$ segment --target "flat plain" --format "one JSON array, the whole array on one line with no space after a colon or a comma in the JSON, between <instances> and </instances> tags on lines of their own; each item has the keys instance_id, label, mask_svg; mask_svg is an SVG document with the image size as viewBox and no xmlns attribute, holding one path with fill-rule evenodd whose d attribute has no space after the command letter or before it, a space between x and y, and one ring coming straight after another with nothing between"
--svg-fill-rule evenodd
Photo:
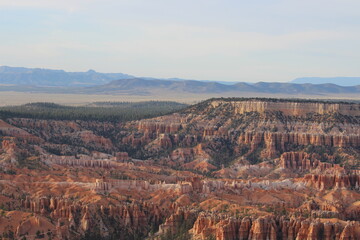
<instances>
[{"instance_id":1,"label":"flat plain","mask_svg":"<svg viewBox=\"0 0 360 240\"><path fill-rule=\"evenodd\" d=\"M183 103L192 104L211 98L218 97L261 97L294 98L317 99L331 99L344 100L342 99L360 100L360 96L356 94L343 94L321 95L298 95L282 94L252 93L250 92L246 93L208 94L186 94L182 93L176 94L171 93L171 94L164 93L153 95L117 95L95 94L69 94L47 93L16 92L11 91L2 91L0 94L0 106L19 105L36 102L51 102L65 105L78 106L85 105L94 102L101 102L106 101L117 102L130 101L128 102L150 101L154 100L159 101L175 101Z\"/></svg>"}]
</instances>

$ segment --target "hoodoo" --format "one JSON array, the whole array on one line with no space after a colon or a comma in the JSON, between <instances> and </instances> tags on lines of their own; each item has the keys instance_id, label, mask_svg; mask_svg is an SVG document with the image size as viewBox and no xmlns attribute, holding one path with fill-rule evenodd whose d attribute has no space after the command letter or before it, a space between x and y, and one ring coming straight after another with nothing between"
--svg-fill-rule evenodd
<instances>
[{"instance_id":1,"label":"hoodoo","mask_svg":"<svg viewBox=\"0 0 360 240\"><path fill-rule=\"evenodd\" d=\"M0 198L1 202L0 231L4 239L12 236L16 239L156 239L233 240L322 239L337 240L360 239L360 168L360 104L347 102L283 99L221 99L208 100L167 115L121 122L89 119L74 120L26 118L22 116L5 118L0 121Z\"/></svg>"}]
</instances>

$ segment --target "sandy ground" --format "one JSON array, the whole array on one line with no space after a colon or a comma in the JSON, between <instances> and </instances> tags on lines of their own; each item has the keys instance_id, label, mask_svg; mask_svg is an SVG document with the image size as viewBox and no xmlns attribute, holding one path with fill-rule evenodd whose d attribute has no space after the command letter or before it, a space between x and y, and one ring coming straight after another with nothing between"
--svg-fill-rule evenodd
<instances>
[{"instance_id":1,"label":"sandy ground","mask_svg":"<svg viewBox=\"0 0 360 240\"><path fill-rule=\"evenodd\" d=\"M214 97L260 97L283 98L300 98L323 99L347 99L360 100L360 96L358 95L318 95L288 95L266 94L243 93L211 94L171 94L161 93L150 96L124 95L107 95L73 94L60 94L38 93L16 92L9 92L0 92L0 106L15 105L19 105L34 102L52 102L65 105L85 105L92 102L107 101L117 102L126 101L134 102L141 101L159 100L164 101L174 101L191 104Z\"/></svg>"}]
</instances>

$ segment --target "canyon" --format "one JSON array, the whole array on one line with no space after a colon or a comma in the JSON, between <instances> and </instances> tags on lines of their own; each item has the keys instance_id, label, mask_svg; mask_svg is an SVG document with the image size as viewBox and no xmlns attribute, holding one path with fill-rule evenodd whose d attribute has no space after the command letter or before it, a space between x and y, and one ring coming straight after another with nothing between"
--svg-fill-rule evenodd
<instances>
[{"instance_id":1,"label":"canyon","mask_svg":"<svg viewBox=\"0 0 360 240\"><path fill-rule=\"evenodd\" d=\"M286 99L267 99L217 98L201 102L174 113L158 117L124 122L110 121L44 119L9 117L0 119L0 225L1 239L138 239L250 240L285 239L308 240L312 239L341 240L360 239L360 104L351 102Z\"/></svg>"}]
</instances>

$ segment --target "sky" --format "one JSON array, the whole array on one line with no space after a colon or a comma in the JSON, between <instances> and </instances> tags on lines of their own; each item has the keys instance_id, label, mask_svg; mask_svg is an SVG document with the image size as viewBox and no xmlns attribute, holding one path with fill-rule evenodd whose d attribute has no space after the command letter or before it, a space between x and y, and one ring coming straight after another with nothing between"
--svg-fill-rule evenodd
<instances>
[{"instance_id":1,"label":"sky","mask_svg":"<svg viewBox=\"0 0 360 240\"><path fill-rule=\"evenodd\" d=\"M286 82L299 77L313 77L360 76L360 0L354 0L60 0L0 0L0 65L57 69L63 69L67 71L85 71L92 69L101 72L120 72L145 77L170 78L174 77L187 79L255 82L264 81Z\"/></svg>"}]
</instances>

